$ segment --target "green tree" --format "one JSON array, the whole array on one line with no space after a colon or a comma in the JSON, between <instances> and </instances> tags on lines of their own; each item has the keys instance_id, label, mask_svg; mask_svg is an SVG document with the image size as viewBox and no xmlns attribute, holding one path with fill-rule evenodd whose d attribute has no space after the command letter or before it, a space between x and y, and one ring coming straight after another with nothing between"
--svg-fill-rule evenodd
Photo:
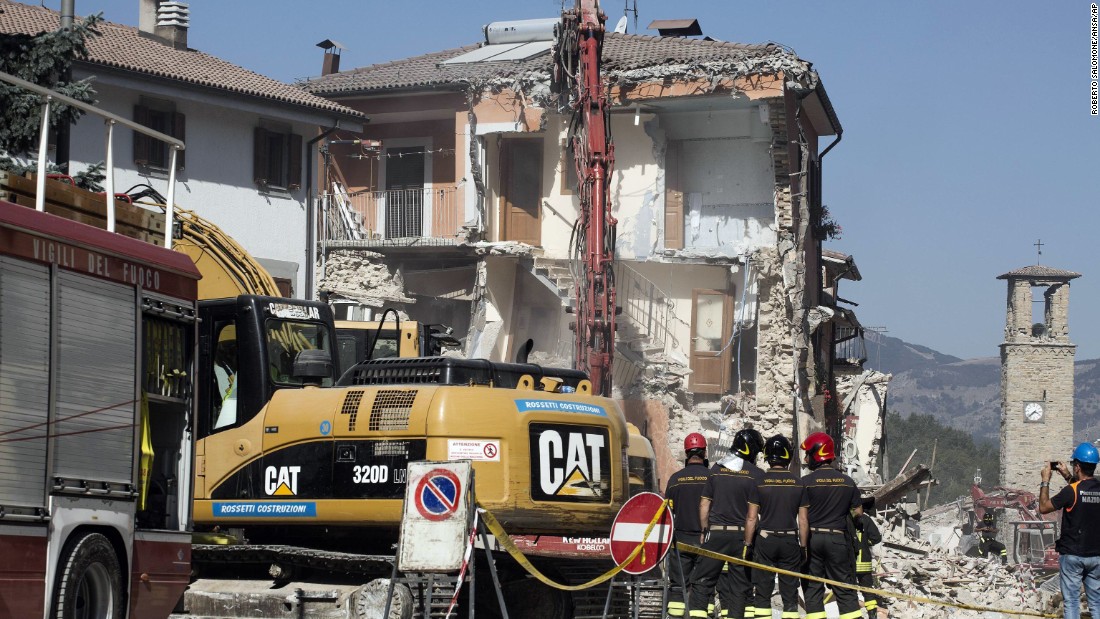
<instances>
[{"instance_id":1,"label":"green tree","mask_svg":"<svg viewBox=\"0 0 1100 619\"><path fill-rule=\"evenodd\" d=\"M82 20L75 20L73 27L30 35L18 33L0 33L0 71L4 72L86 103L95 103L95 93L90 78L74 81L66 80L74 60L88 58L87 38L98 35L96 27L102 20L102 15L94 15ZM28 167L15 161L12 157L25 157L37 150L41 119L41 96L0 81L0 169L24 173ZM64 124L72 124L84 114L80 110L53 102L50 111L50 125L51 131ZM95 184L95 168L100 166L93 166L89 170L77 175L91 186ZM51 171L60 171L54 165Z\"/></svg>"},{"instance_id":2,"label":"green tree","mask_svg":"<svg viewBox=\"0 0 1100 619\"><path fill-rule=\"evenodd\" d=\"M930 415L914 414L905 418L891 412L887 418L889 460L894 474L916 448L917 452L912 465L922 463L930 467L934 445L936 453L933 476L939 484L932 486L929 506L950 502L962 496L968 496L976 473L981 470L982 484L987 490L999 483L999 447L992 442L976 441L966 432L943 425Z\"/></svg>"}]
</instances>

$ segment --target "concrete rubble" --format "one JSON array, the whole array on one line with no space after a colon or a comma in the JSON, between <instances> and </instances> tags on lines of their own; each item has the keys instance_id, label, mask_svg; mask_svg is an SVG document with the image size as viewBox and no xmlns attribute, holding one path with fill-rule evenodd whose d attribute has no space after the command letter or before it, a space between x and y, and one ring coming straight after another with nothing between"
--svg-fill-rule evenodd
<instances>
[{"instance_id":1,"label":"concrete rubble","mask_svg":"<svg viewBox=\"0 0 1100 619\"><path fill-rule=\"evenodd\" d=\"M1059 612L1061 603L1056 577L1011 565L1005 566L997 559L968 557L959 553L957 547L958 533L950 534L958 517L957 510L953 509L932 510L940 513L921 521L923 529L936 532L931 536L940 543L932 544L927 538L913 539L906 533L906 527L900 519L875 516L884 541L873 549L878 585L881 589L986 608L1019 610L1044 613ZM971 618L996 616L990 613L894 599L888 606L889 616L898 619Z\"/></svg>"},{"instance_id":2,"label":"concrete rubble","mask_svg":"<svg viewBox=\"0 0 1100 619\"><path fill-rule=\"evenodd\" d=\"M393 272L384 262L381 254L363 250L334 250L327 257L323 279L318 283L318 290L324 293L337 295L360 303L367 306L379 308L394 303L415 303L415 299L406 296L403 279L400 272Z\"/></svg>"}]
</instances>

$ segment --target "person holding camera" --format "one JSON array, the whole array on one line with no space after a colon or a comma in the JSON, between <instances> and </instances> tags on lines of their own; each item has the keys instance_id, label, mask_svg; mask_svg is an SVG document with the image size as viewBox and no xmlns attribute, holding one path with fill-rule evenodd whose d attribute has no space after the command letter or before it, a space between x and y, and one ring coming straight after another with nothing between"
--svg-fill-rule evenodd
<instances>
[{"instance_id":1,"label":"person holding camera","mask_svg":"<svg viewBox=\"0 0 1100 619\"><path fill-rule=\"evenodd\" d=\"M1069 467L1059 461L1050 463L1042 468L1038 510L1044 515L1062 509L1062 526L1056 549L1060 555L1060 581L1065 619L1080 619L1080 593L1083 584L1090 611L1095 615L1100 612L1100 525L1100 482L1093 477L1100 458L1097 448L1087 441L1078 445L1072 454ZM1070 483L1051 499L1049 484L1054 468Z\"/></svg>"}]
</instances>

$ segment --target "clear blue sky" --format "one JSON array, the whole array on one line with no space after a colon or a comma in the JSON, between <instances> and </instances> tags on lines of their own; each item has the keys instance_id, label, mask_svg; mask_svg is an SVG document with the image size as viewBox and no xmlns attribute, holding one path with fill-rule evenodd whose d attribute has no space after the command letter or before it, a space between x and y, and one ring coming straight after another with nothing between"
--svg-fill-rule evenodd
<instances>
[{"instance_id":1,"label":"clear blue sky","mask_svg":"<svg viewBox=\"0 0 1100 619\"><path fill-rule=\"evenodd\" d=\"M1036 262L1035 241L1043 238L1043 264L1084 273L1072 284L1070 326L1080 359L1100 357L1100 138L1100 117L1089 116L1089 2L787 2L770 0L638 1L640 33L652 19L696 17L707 36L742 42L776 41L791 47L818 69L845 129L843 142L824 159L824 199L843 228L843 238L829 246L854 255L865 280L846 284L841 295L860 303L857 312L864 325L888 327L890 335L960 357L997 356L1004 326L1005 284L996 275ZM392 1L336 0L196 1L191 2L190 46L283 81L317 75L322 61L316 43L329 37L346 45L341 67L346 69L477 42L481 26L491 21L556 16L561 0L455 2L451 0ZM138 0L75 0L79 16L103 10L108 20L136 25ZM614 21L622 14L624 0L609 0L604 7Z\"/></svg>"}]
</instances>

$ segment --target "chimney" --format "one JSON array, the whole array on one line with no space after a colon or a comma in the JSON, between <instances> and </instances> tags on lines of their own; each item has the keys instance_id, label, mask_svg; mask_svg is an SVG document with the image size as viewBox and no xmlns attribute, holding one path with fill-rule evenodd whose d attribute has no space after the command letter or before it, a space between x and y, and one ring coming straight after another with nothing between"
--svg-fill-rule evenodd
<instances>
[{"instance_id":1,"label":"chimney","mask_svg":"<svg viewBox=\"0 0 1100 619\"><path fill-rule=\"evenodd\" d=\"M171 0L139 0L139 31L144 35L157 40L176 49L187 49L187 33L189 26L189 9L187 3Z\"/></svg>"},{"instance_id":2,"label":"chimney","mask_svg":"<svg viewBox=\"0 0 1100 619\"><path fill-rule=\"evenodd\" d=\"M339 72L341 50L345 49L344 45L330 39L326 39L316 45L325 50L321 74L323 76Z\"/></svg>"},{"instance_id":3,"label":"chimney","mask_svg":"<svg viewBox=\"0 0 1100 619\"><path fill-rule=\"evenodd\" d=\"M679 37L702 36L702 31L697 19L690 18L688 19L660 20L654 20L647 28L651 30L656 29L661 37Z\"/></svg>"}]
</instances>

